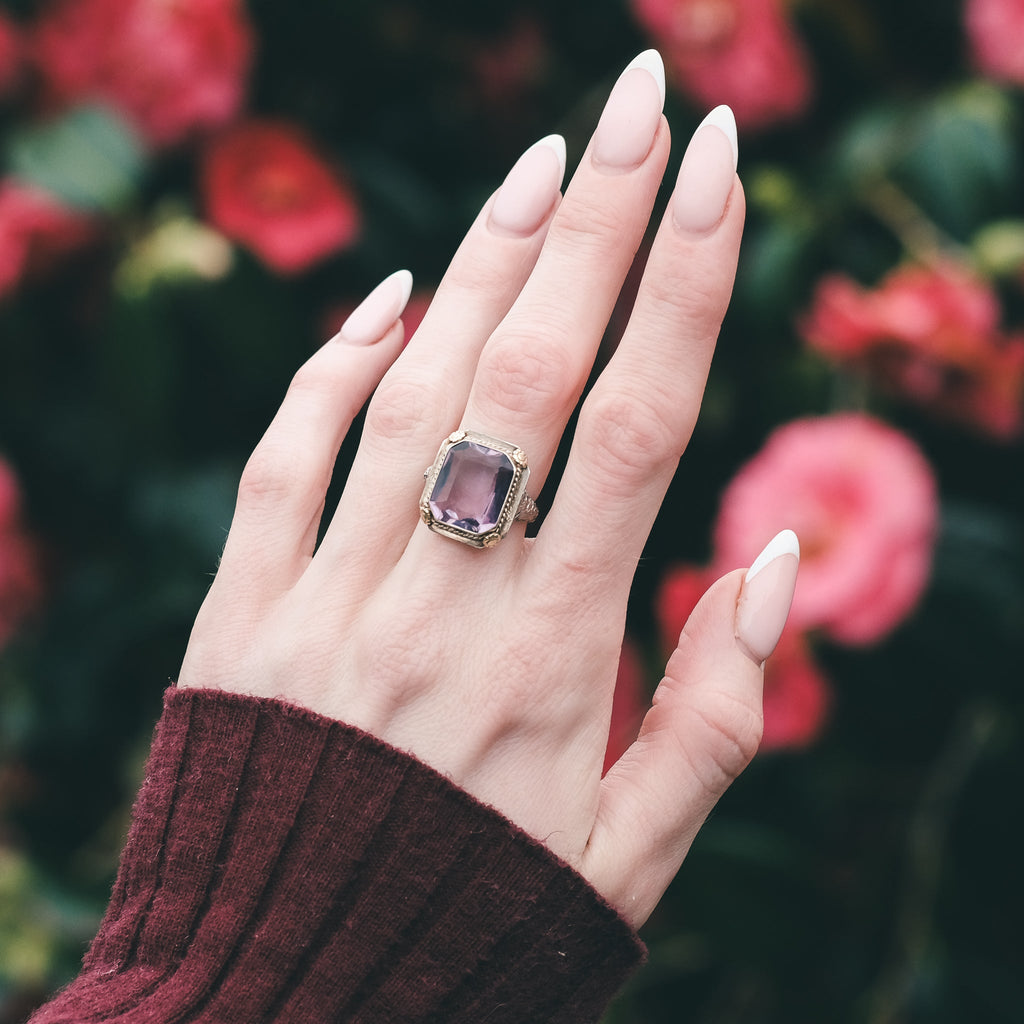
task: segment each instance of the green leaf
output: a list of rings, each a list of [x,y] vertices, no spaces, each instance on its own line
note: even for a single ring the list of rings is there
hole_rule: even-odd
[[[1012,110],[1006,96],[993,86],[985,83],[973,83],[968,86],[942,94],[923,110],[908,135],[909,144],[899,169],[906,187],[917,202],[947,230],[964,239],[976,225],[1004,209],[1019,187]]]
[[[122,117],[108,108],[96,104],[74,108],[55,120],[29,126],[13,134],[7,146],[6,161],[10,173],[51,193],[70,206],[92,211],[112,212],[124,206],[133,199],[145,169],[146,153],[142,143]]]
[[[905,147],[907,112],[894,102],[868,108],[841,126],[835,147],[832,172],[846,187],[860,188],[869,183],[889,175],[893,165]]]

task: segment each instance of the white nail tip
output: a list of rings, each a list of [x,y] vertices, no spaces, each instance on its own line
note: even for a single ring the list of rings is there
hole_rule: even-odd
[[[733,154],[734,170],[738,164],[738,133],[734,114],[728,105],[722,104],[710,111],[698,127],[697,131],[706,126],[715,126],[725,134],[730,143]]]
[[[566,143],[564,137],[559,134],[552,134],[536,142],[532,148],[545,146],[553,151],[557,159],[560,170],[559,177],[560,184],[564,177],[567,158]]]
[[[395,319],[404,311],[411,295],[414,281],[412,273],[406,269],[402,269],[395,272],[382,282],[384,285],[390,281],[396,283],[399,287],[400,300],[398,312]]]
[[[624,70],[623,74],[637,68],[647,70],[655,80],[659,90],[662,106],[664,106],[666,91],[666,81],[664,63],[659,51],[652,48],[637,55]]]
[[[777,534],[760,553],[748,570],[744,581],[749,583],[760,571],[777,558],[787,554],[792,555],[799,559],[800,555],[799,541],[796,535],[792,530],[786,529]]]

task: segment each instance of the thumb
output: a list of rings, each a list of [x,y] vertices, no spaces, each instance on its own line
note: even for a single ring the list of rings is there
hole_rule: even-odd
[[[739,569],[719,579],[705,594],[688,619],[635,742],[610,769],[603,780],[596,822],[580,867],[584,875],[635,928],[647,919],[676,873],[706,817],[727,788],[753,758],[761,739],[762,723],[762,666],[781,635],[796,583],[800,547],[792,531],[784,531],[772,540],[746,573]]]

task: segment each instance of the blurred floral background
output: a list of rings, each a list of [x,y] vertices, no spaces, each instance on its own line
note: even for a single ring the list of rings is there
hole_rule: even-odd
[[[13,1024],[71,976],[103,909],[164,686],[174,675],[230,521],[236,477],[297,368],[380,278],[407,265],[418,283],[406,322],[413,330],[462,232],[519,153],[541,135],[560,130],[578,160],[614,77],[639,49],[658,45],[669,68],[668,118],[676,131],[671,180],[689,133],[710,106],[727,101],[736,111],[750,215],[736,289],[698,427],[636,577],[609,756],[626,743],[678,631],[711,576],[749,561],[780,525],[799,532],[805,557],[790,625],[768,668],[764,749],[708,823],[678,880],[645,930],[651,960],[610,1011],[609,1022],[1019,1022],[1024,1014],[1021,854],[1024,765],[1024,204],[1024,0],[507,0],[307,0],[0,0],[0,1023]],[[624,310],[609,325],[606,353],[620,332]]]

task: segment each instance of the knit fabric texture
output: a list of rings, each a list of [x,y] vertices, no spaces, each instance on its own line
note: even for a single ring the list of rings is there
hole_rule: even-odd
[[[496,811],[477,801],[426,765],[355,728],[280,701],[216,691],[169,689],[109,908],[77,980],[31,1018],[31,1024],[106,1022],[169,1024],[310,1024],[314,1022],[512,1024],[596,1021],[644,952],[639,939],[583,878]]]

